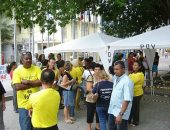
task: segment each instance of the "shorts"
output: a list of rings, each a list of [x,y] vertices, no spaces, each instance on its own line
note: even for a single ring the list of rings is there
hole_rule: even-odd
[[[158,72],[158,65],[153,65],[152,70],[152,72]]]
[[[87,106],[87,123],[93,123],[94,115],[96,115],[96,123],[99,123],[99,120],[98,115],[96,111],[96,103],[92,103],[86,102]]]
[[[75,95],[74,91],[67,91],[63,90],[64,106],[66,107],[70,106],[74,106],[75,100]]]

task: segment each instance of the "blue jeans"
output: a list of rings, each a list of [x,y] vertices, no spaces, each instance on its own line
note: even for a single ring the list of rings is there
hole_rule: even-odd
[[[70,106],[70,114],[69,112],[70,116],[70,117],[74,117],[75,113],[74,109],[75,111],[75,107],[74,106]]]
[[[21,129],[22,130],[32,130],[31,119],[28,114],[28,110],[21,108],[18,109],[19,115],[19,121]]]
[[[96,107],[96,109],[99,119],[100,129],[103,130],[107,130],[107,126],[108,116],[108,108],[104,107]]]
[[[75,95],[74,91],[63,91],[64,102],[64,106],[67,107],[71,108],[70,109],[70,116],[73,117],[74,117],[75,113],[74,111],[75,107],[74,102],[75,104]]]
[[[122,120],[121,124],[117,125],[116,123],[115,125],[115,121],[116,117],[114,115],[110,114],[109,113],[108,122],[108,130],[127,130],[127,122],[129,121],[122,119]]]

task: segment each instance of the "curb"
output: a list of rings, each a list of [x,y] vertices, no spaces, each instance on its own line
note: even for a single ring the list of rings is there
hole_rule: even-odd
[[[12,100],[13,98],[13,96],[11,95],[9,96],[5,96],[5,100],[8,101]]]

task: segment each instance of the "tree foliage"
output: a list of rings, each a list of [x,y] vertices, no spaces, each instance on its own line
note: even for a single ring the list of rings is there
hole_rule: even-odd
[[[75,15],[88,10],[92,11],[93,14],[102,16],[102,28],[104,32],[111,35],[121,37],[127,37],[139,34],[149,29],[153,29],[157,28],[161,26],[168,25],[170,22],[170,0],[1,0],[0,11],[5,11],[8,16],[12,18],[12,12],[14,8],[16,15],[16,21],[26,28],[30,27],[34,24],[38,24],[42,29],[43,32],[46,28],[51,33],[56,31],[56,26],[57,22],[62,27],[66,25],[73,18],[75,18]]]
[[[98,1],[94,0],[90,1],[86,1],[83,7],[87,9],[91,9],[93,12],[93,14],[102,16],[102,30],[108,34],[115,36],[122,37],[122,38],[131,36],[143,33],[149,29],[155,29],[160,27],[166,25],[170,24],[170,0],[96,0]]]
[[[12,26],[7,24],[7,22],[5,22],[9,19],[5,18],[5,16],[4,15],[0,15],[0,28],[1,34],[0,32],[1,41],[2,43],[6,41],[7,40],[11,40],[12,38],[13,33],[12,32]]]
[[[113,4],[108,4],[108,5],[106,9],[108,10],[103,12],[107,12],[107,14],[104,13],[102,16],[103,16],[103,30],[108,33],[116,36],[123,37],[127,37],[143,33],[144,32],[149,29],[155,29],[161,26],[167,25],[169,24],[170,16],[170,7],[169,0],[165,1],[165,0],[135,0],[131,2],[128,1],[123,5],[120,7],[119,8],[118,14],[116,14],[114,10],[111,9],[113,8],[117,8],[117,6]]]
[[[74,17],[77,12],[77,7],[76,2],[68,0],[4,0],[0,6],[2,7],[0,11],[4,11],[8,17],[13,17],[13,11],[15,11],[15,19],[18,21],[16,22],[26,28],[31,27],[35,24],[38,24],[42,29],[41,31],[43,32],[48,29],[50,34],[56,31],[56,25],[58,24],[63,27],[64,26]]]

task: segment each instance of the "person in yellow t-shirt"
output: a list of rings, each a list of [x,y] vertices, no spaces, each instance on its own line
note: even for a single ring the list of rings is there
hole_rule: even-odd
[[[80,105],[81,91],[82,93],[83,89],[81,85],[82,81],[82,77],[84,70],[84,69],[81,65],[81,61],[77,60],[79,59],[74,59],[72,62],[73,68],[71,72],[70,71],[71,75],[75,76],[72,78],[77,78],[77,87],[78,85],[77,89],[76,94],[75,106],[76,110],[81,110]],[[75,75],[72,74],[77,74]]]
[[[32,124],[34,128],[34,130],[58,130],[58,125],[57,127],[58,121],[58,113],[60,101],[60,96],[58,92],[54,89],[52,87],[53,84],[55,79],[55,73],[50,69],[46,69],[42,71],[41,78],[42,86],[42,90],[38,92],[31,95],[29,99],[28,103],[26,107],[29,111],[29,113],[31,117]]]
[[[140,101],[142,97],[144,92],[143,92],[144,76],[143,72],[142,71],[142,63],[138,62],[140,61],[135,61],[133,65],[133,74],[132,72],[129,76],[132,81],[134,84],[134,95],[132,105],[131,111],[129,119],[129,124],[132,124],[130,125],[135,126],[139,124],[139,120],[140,106]],[[133,119],[133,123],[132,121]]]
[[[39,67],[32,65],[32,56],[30,52],[29,52],[22,53],[21,58],[21,60],[23,65],[14,70],[13,75],[13,77],[12,82],[15,87],[17,91],[17,99],[18,107],[19,117],[19,121],[21,129],[22,130],[31,130],[32,128],[30,118],[28,115],[28,110],[25,109],[25,107],[28,101],[29,97],[31,94],[39,91],[39,87],[41,86],[40,75],[41,75],[41,71]]]

